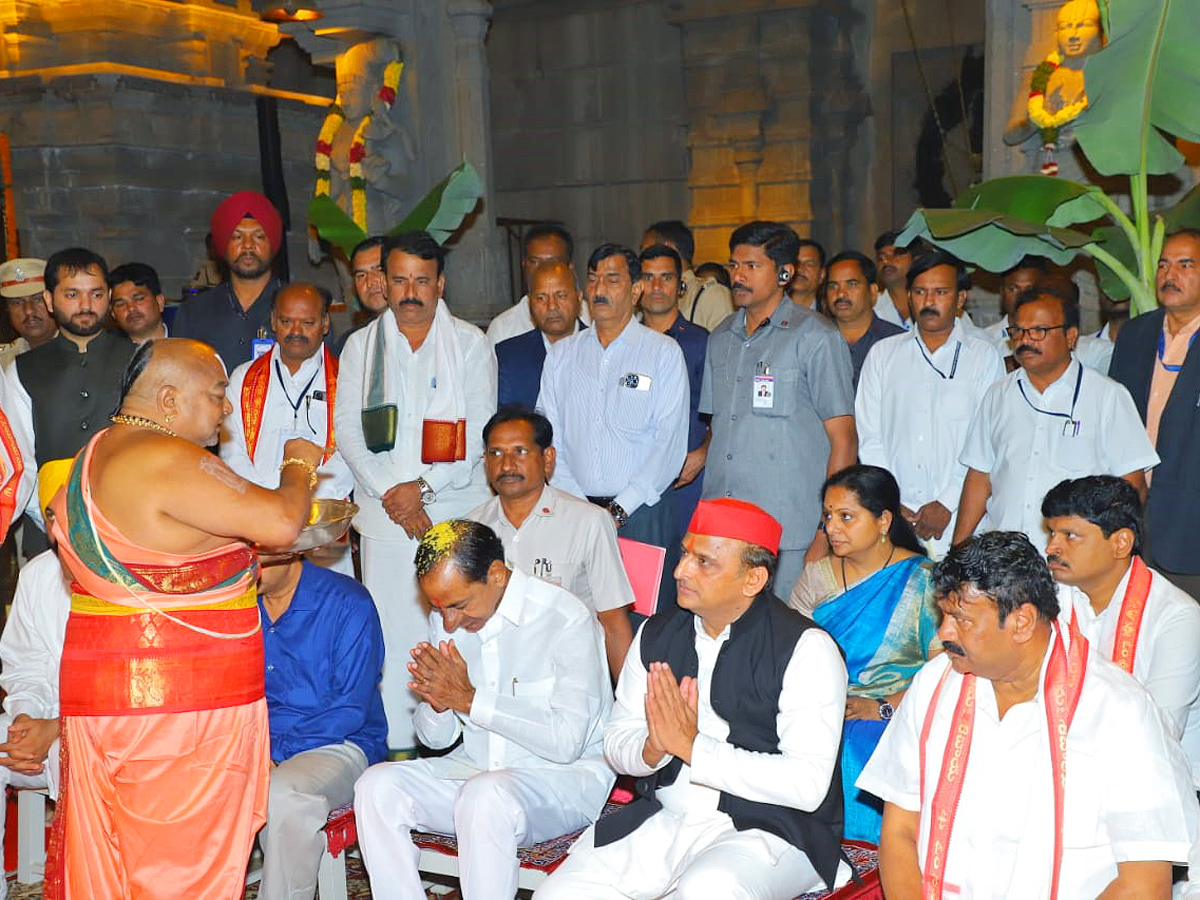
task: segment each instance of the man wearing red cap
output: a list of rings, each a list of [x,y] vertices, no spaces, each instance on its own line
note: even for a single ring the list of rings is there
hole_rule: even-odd
[[[279,213],[264,195],[248,191],[234,194],[219,205],[209,221],[214,246],[228,264],[230,278],[186,302],[178,311],[173,323],[173,335],[202,341],[216,350],[229,371],[252,358],[254,338],[271,334],[270,314],[273,298],[281,283],[272,274],[272,261],[282,246],[283,228]]]
[[[798,894],[843,885],[851,872],[842,854],[842,790],[836,773],[847,682],[846,668],[833,639],[810,620],[787,608],[772,592],[772,583],[783,529],[778,521],[754,504],[723,498],[699,503],[683,541],[682,558],[675,571],[679,606],[647,620],[634,640],[620,676],[612,716],[605,730],[605,757],[618,772],[637,775],[637,798],[621,811],[597,823],[580,837],[566,862],[535,892],[536,900],[574,900],[581,897],[742,897],[789,900]]]

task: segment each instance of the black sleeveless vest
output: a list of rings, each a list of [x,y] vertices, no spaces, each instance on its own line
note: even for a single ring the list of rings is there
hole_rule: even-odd
[[[734,623],[715,663],[709,694],[713,710],[729,724],[729,744],[755,752],[778,753],[779,741],[776,725],[784,674],[800,636],[816,624],[783,604],[772,594],[760,595],[748,610]],[[843,806],[839,744],[838,758],[827,794],[812,813],[774,804],[754,802],[721,791],[718,809],[730,816],[737,830],[759,829],[770,832],[805,852],[818,875],[832,885],[842,856]],[[654,661],[668,661],[676,677],[698,675],[694,614],[675,608],[650,618],[642,628],[641,657],[644,668]],[[594,842],[600,847],[626,836],[663,807],[654,795],[657,789],[674,783],[683,761],[675,759],[652,775],[637,780],[637,798],[622,810],[597,822]]]
[[[36,462],[38,466],[52,460],[74,457],[92,435],[110,425],[109,416],[118,410],[123,373],[136,348],[125,336],[104,330],[88,343],[86,353],[79,353],[74,343],[60,334],[50,341],[17,357],[15,363],[20,382],[31,399]]]

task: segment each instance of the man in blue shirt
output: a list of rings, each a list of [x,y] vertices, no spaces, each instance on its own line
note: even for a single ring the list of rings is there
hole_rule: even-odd
[[[633,315],[644,289],[638,257],[630,248],[604,243],[589,258],[586,294],[591,311],[592,327],[553,344],[544,364],[538,404],[557,435],[557,461],[551,484],[609,510],[622,537],[665,548],[667,554],[660,584],[660,604],[674,602],[673,568],[678,556],[678,534],[671,502],[662,502],[683,466],[687,452],[688,378],[683,353],[675,341],[639,323]]]
[[[681,540],[699,500],[702,485],[705,456],[711,435],[706,422],[697,413],[709,332],[704,327],[688,320],[679,311],[679,300],[684,290],[682,260],[675,250],[663,243],[644,248],[639,256],[645,285],[640,302],[644,325],[675,339],[683,352],[689,380],[689,402],[687,452],[681,472],[669,491],[669,497],[674,509],[677,534],[677,541]]]
[[[379,687],[383,661],[383,641],[378,617],[370,593],[357,581],[294,556],[263,558],[259,598],[264,648],[266,698],[270,725],[272,768],[267,822],[259,835],[265,859],[259,897],[268,900],[314,896],[324,839],[321,831],[331,810],[351,802],[354,782],[368,766],[386,757],[386,721]]]

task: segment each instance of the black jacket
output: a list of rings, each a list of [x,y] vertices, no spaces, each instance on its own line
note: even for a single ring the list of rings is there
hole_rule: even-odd
[[[1161,463],[1153,470],[1146,514],[1146,524],[1150,553],[1154,564],[1168,573],[1193,575],[1200,574],[1200,347],[1191,346],[1163,411],[1156,444]],[[1160,309],[1132,318],[1119,331],[1108,375],[1127,387],[1144,422],[1165,312]]]

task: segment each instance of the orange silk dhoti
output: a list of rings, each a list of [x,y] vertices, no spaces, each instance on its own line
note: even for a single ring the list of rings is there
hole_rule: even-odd
[[[270,751],[256,591],[257,561],[252,549],[238,542],[195,556],[170,555],[131,545],[93,505],[86,471],[100,432],[76,460],[66,486],[54,501],[53,526],[62,560],[72,575],[72,608],[65,635],[60,680],[62,723],[62,783],[48,855],[45,896],[56,900],[234,900],[243,895],[245,870],[254,836],[266,820]]]

